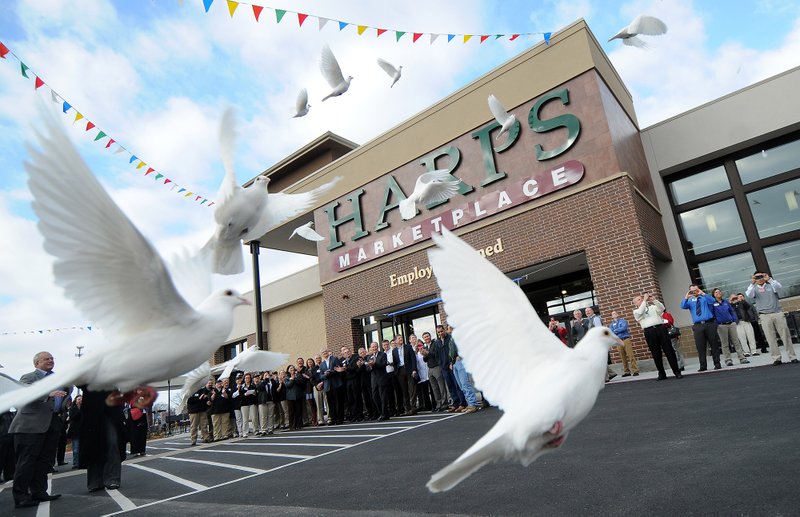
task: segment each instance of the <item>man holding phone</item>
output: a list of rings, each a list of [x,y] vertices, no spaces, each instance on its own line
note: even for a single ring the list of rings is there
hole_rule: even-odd
[[[777,341],[778,336],[783,343],[791,363],[799,363],[792,344],[788,326],[779,301],[779,291],[782,287],[780,283],[765,273],[756,271],[751,278],[751,283],[748,287],[745,294],[753,300],[759,315],[759,321],[766,337],[773,362],[773,365],[782,365],[782,357]]]
[[[681,303],[681,308],[690,311],[693,322],[692,330],[700,362],[700,371],[707,371],[707,350],[710,345],[715,370],[721,369],[720,354],[721,349],[719,336],[717,330],[717,325],[713,310],[714,298],[704,292],[695,284],[691,284],[684,299]]]

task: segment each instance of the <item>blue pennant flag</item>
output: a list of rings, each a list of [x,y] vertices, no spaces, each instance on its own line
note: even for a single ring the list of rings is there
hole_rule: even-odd
[[[66,113],[71,107],[71,106],[68,102],[64,101],[63,104],[63,113]]]
[[[551,36],[551,32],[547,32],[543,34],[545,43],[548,45],[549,45],[550,38]]]
[[[138,159],[137,158],[135,155],[131,155],[131,157],[129,161],[129,163],[133,163],[133,162]]]
[[[344,29],[350,23],[339,21],[339,25],[340,31]]]
[[[204,7],[206,12],[208,12],[210,7],[212,4],[214,0],[203,0]]]
[[[455,37],[455,34],[448,34],[447,39],[448,43],[449,42]]]

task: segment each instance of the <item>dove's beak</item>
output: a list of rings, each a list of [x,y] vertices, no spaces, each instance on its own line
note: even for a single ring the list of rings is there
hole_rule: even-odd
[[[620,337],[614,336],[614,340],[615,346],[624,346],[624,342],[619,338]]]
[[[252,305],[252,302],[242,297],[238,297],[239,301],[241,302],[240,305]]]

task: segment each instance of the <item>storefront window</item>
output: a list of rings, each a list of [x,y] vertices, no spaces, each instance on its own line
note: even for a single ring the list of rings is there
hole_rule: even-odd
[[[720,166],[670,183],[669,185],[673,198],[675,204],[678,205],[695,200],[730,189],[730,184],[724,166]]]
[[[750,156],[735,161],[742,183],[747,184],[798,168],[800,168],[800,140],[792,142],[758,152]]]
[[[800,229],[800,179],[797,179],[747,194],[747,198],[760,237],[763,238],[795,230]]]
[[[435,329],[437,322],[435,313],[412,319],[412,329],[417,338],[421,340],[423,332],[430,332],[432,339],[436,339],[436,334]]]
[[[696,255],[746,242],[744,231],[733,199],[724,201],[679,214],[689,252]]]
[[[800,295],[800,241],[796,240],[764,248],[764,252],[767,258],[771,275],[773,277],[780,282],[783,288],[780,293],[781,297],[787,297]]]
[[[720,287],[726,297],[731,294],[745,291],[755,270],[755,266],[751,253],[747,252],[714,260],[699,263],[696,268],[700,282],[706,293],[711,294],[712,289]]]

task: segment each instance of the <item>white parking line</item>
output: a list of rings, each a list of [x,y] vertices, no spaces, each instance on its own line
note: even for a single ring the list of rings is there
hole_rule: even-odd
[[[162,459],[165,459],[175,461],[179,461],[202,464],[211,466],[228,468],[232,469],[245,471],[257,474],[264,473],[266,470],[239,465],[216,462],[211,461],[170,456]]]
[[[106,489],[106,491],[111,498],[116,502],[123,511],[131,510],[136,508],[136,505],[126,497],[118,490],[112,490]]]
[[[150,445],[146,448],[150,449],[161,450],[168,450],[172,451],[181,450],[181,448],[165,447],[157,447]]]
[[[316,439],[321,438],[372,438],[382,436],[387,436],[380,434],[355,434],[345,435],[341,434],[335,435],[329,435],[311,434],[307,435],[295,434],[284,434],[280,436],[266,437],[261,439],[267,440],[271,440],[295,438],[312,438]]]
[[[50,513],[50,501],[45,501],[47,502],[42,502],[37,506],[36,517],[49,517]],[[48,477],[47,490],[48,494],[52,495],[52,473]]]
[[[414,426],[412,425],[397,425],[396,424],[391,426],[371,427],[360,427],[353,429],[344,429],[343,426],[336,426],[332,428],[325,429],[305,428],[300,432],[307,433],[316,433],[335,432],[372,431],[388,429],[405,429]]]
[[[312,455],[303,455],[283,453],[273,453],[249,451],[241,451],[218,449],[201,449],[196,452],[213,453],[225,453],[258,456],[280,457],[284,458],[305,459],[316,457]]]
[[[150,472],[168,479],[197,491],[207,489],[206,486],[191,481],[159,470],[142,465],[137,463],[138,464],[128,464],[128,466]]]
[[[248,442],[241,442],[227,443],[226,446],[287,446],[310,447],[325,447],[334,448],[347,446],[352,444],[338,443],[315,443],[293,442],[257,442],[252,441]]]

